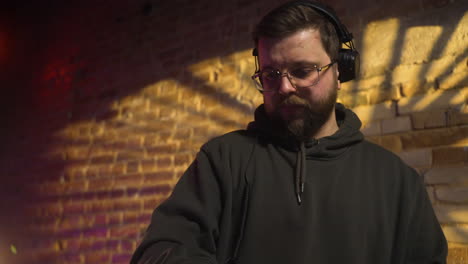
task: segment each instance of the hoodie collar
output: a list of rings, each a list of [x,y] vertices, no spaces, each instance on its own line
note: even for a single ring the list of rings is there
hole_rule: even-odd
[[[303,142],[305,153],[308,159],[330,159],[336,157],[346,151],[348,147],[357,143],[363,140],[363,134],[360,132],[361,122],[354,112],[346,108],[338,102],[335,107],[337,121],[339,129],[332,135],[318,139],[311,139]],[[271,121],[265,111],[263,103],[255,110],[255,120],[248,125],[248,130],[257,132],[262,139],[294,152],[300,151],[302,142],[298,142],[284,127],[276,126]]]

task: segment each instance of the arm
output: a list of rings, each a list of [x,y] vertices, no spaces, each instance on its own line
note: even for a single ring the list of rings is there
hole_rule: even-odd
[[[428,263],[435,264],[439,264],[446,263],[447,251],[447,242],[434,212],[426,190],[420,176],[418,175],[412,178],[414,187],[413,192],[407,193],[405,201],[403,201],[411,204],[409,215],[410,215],[408,233],[406,244],[408,245],[405,263],[410,264],[424,264]]]
[[[176,263],[216,263],[216,246],[219,233],[218,224],[222,208],[220,181],[207,154],[202,150],[175,187],[171,196],[154,211],[150,225],[147,230],[143,241],[135,252],[131,264]]]

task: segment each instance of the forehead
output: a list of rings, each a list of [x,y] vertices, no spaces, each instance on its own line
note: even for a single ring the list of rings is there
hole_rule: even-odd
[[[329,58],[322,44],[319,30],[313,29],[305,29],[283,38],[269,38],[263,37],[259,39],[258,46],[258,50],[260,65],[263,67],[288,67],[288,65],[295,64],[302,62],[306,62],[314,64],[324,64]]]

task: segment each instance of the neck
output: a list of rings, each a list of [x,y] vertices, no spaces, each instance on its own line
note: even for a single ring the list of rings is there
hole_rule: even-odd
[[[335,107],[333,107],[333,109],[330,114],[327,120],[319,130],[313,135],[311,136],[315,139],[317,139],[333,135],[339,128],[336,119]]]

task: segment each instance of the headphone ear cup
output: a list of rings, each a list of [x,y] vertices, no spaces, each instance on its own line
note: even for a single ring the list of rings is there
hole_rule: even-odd
[[[349,81],[354,79],[358,76],[359,72],[360,64],[360,59],[359,54],[356,50],[352,49],[340,49],[339,53],[338,64],[339,75],[339,79],[341,83]]]

